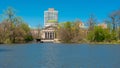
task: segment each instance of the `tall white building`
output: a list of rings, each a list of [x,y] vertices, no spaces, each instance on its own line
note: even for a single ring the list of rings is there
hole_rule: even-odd
[[[51,26],[57,25],[58,21],[58,10],[57,12],[54,8],[50,8],[46,11],[44,11],[44,25],[45,27],[49,26],[53,25]]]

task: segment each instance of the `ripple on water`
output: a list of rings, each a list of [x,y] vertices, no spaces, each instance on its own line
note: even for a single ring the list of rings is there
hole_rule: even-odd
[[[6,45],[8,46],[0,46],[0,68],[33,68],[120,68],[120,64],[119,66],[120,60],[120,46],[118,45],[97,45],[79,44],[63,44],[45,43],[42,43],[38,44],[17,44],[12,46]]]

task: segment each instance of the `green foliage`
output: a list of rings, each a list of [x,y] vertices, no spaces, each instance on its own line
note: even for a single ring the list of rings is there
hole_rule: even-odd
[[[104,33],[105,37],[104,41],[109,42],[111,42],[112,39],[110,38],[112,38],[111,33],[109,29],[108,27],[108,29],[104,29]]]
[[[116,31],[112,31],[111,36],[111,40],[117,40],[117,32]]]
[[[105,39],[105,35],[104,30],[100,27],[95,27],[95,31],[94,35],[95,33],[94,41],[99,42],[103,42]]]
[[[118,32],[118,38],[120,41],[120,27],[119,25]]]
[[[64,22],[66,23],[62,23],[57,27],[59,27],[57,31],[58,33],[57,32],[58,36],[58,38],[62,41],[60,42],[70,43],[71,41],[71,36],[72,38],[71,34],[71,30],[72,24],[71,22]]]
[[[24,23],[24,22],[21,17],[16,16],[15,13],[14,9],[12,8],[8,8],[5,12],[4,17],[5,15],[5,19],[1,22],[3,23],[0,23],[0,43],[19,43],[27,41],[27,42],[32,40],[32,37],[30,35],[30,29],[28,25],[29,24]]]
[[[91,43],[92,42],[94,41],[94,37],[95,37],[94,31],[89,31],[88,36],[88,41],[89,39]]]
[[[32,35],[27,35],[26,37],[25,35],[25,40],[26,42],[33,41],[33,39]]]
[[[96,26],[95,26],[94,30],[89,32],[88,36],[88,40],[90,40],[90,42],[111,42],[113,40],[117,40],[116,33],[117,32],[112,31],[112,32],[108,29],[103,29],[102,27]]]
[[[27,24],[23,22],[24,23],[21,23],[20,27],[27,33],[31,32],[30,31],[30,29],[28,25],[29,24]]]
[[[84,31],[85,30],[82,30],[79,26],[79,22],[64,22],[66,23],[62,23],[58,26],[57,35],[59,40],[61,40],[61,42],[68,43],[78,43],[84,39],[85,40],[84,38],[86,38],[85,35],[86,35]]]

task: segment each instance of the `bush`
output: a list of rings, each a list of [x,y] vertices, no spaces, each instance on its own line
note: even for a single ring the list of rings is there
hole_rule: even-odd
[[[27,35],[25,38],[25,40],[26,42],[33,41],[33,39],[32,35]]]

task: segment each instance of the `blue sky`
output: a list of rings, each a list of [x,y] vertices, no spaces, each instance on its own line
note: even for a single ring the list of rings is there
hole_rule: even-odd
[[[76,20],[74,19],[79,19],[85,23],[88,19],[90,14],[94,14],[100,22],[101,22],[108,17],[108,14],[113,11],[120,9],[120,0],[0,0],[0,14],[2,14],[5,9],[10,6],[11,7],[15,8],[17,12],[17,15],[23,17],[24,20],[33,27],[37,26],[39,24],[43,25],[44,23],[44,10],[47,10],[49,8],[54,8],[59,11],[59,22],[72,21]]]

